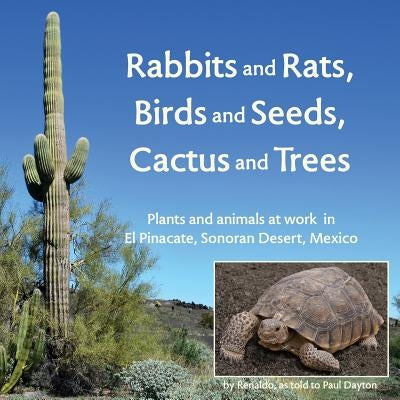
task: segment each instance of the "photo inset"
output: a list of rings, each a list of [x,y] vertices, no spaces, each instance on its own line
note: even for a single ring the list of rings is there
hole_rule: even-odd
[[[388,376],[387,310],[388,262],[215,262],[215,376]]]

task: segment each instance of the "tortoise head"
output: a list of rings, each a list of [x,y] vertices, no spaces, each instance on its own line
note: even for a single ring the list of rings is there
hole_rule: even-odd
[[[289,338],[289,332],[287,326],[282,322],[278,319],[274,318],[270,318],[268,319],[264,319],[261,323],[258,330],[258,335],[261,341],[264,343],[272,345],[285,343]]]

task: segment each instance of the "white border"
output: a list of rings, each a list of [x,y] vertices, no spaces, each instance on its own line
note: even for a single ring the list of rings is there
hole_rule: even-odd
[[[389,305],[390,295],[389,291],[390,275],[390,262],[387,260],[350,260],[346,261],[328,260],[297,260],[299,261],[289,260],[286,261],[278,260],[261,261],[257,260],[214,260],[213,265],[213,285],[214,315],[213,344],[214,348],[213,365],[213,376],[216,378],[294,378],[313,379],[317,378],[322,379],[334,379],[357,378],[387,378],[390,376],[389,372],[389,332],[390,328],[389,323]],[[273,264],[286,263],[296,264],[313,263],[334,263],[338,264],[359,263],[385,263],[387,280],[386,284],[387,288],[387,310],[386,314],[387,336],[387,352],[386,356],[387,360],[387,375],[305,375],[227,375],[216,375],[215,371],[216,349],[216,332],[215,317],[216,313],[215,300],[215,273],[216,263],[244,264],[245,263]]]

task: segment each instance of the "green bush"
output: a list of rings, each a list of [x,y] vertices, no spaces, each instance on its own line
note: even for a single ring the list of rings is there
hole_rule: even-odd
[[[390,339],[389,346],[389,353],[391,358],[396,359],[400,359],[400,336],[398,336]]]
[[[203,313],[201,316],[200,325],[205,328],[209,329],[213,329],[214,318],[213,313],[214,312],[206,312],[208,313]]]
[[[193,367],[201,367],[208,364],[212,363],[213,358],[213,354],[211,350],[207,346],[200,342],[196,340],[188,338],[188,330],[185,328],[178,330],[174,330],[172,333],[172,339],[171,352],[173,356],[176,360],[181,362],[188,366]]]
[[[148,248],[140,246],[132,246],[121,244],[120,237],[127,228],[125,224],[121,224],[110,212],[108,204],[102,203],[94,212],[79,199],[73,196],[71,200],[71,215],[74,234],[74,252],[80,261],[73,264],[74,277],[70,303],[72,321],[69,338],[71,351],[64,353],[62,359],[57,360],[56,370],[57,374],[53,379],[53,391],[59,394],[87,394],[107,388],[115,388],[115,374],[128,365],[134,362],[151,358],[170,359],[168,348],[163,343],[163,331],[157,322],[156,317],[148,313],[145,303],[152,290],[150,285],[142,281],[141,274],[153,267],[155,262]]]
[[[51,364],[52,368],[48,368],[46,372],[50,374],[51,380],[49,390],[57,395],[66,396],[71,396],[88,395],[113,385],[117,388],[115,374],[117,370],[113,367],[109,367],[88,362],[87,360],[74,358],[69,361],[64,358],[56,361]],[[52,372],[57,371],[56,373]]]
[[[389,396],[393,396],[393,398],[398,398],[398,396],[400,392],[400,381],[399,377],[391,376],[387,378],[381,379],[379,384],[378,391],[381,395]]]
[[[89,394],[105,388],[115,388],[115,373],[136,361],[148,359],[171,359],[169,344],[165,343],[165,334],[154,316],[148,313],[145,300],[152,295],[152,286],[142,280],[143,273],[152,269],[156,261],[147,247],[135,245],[125,245],[120,239],[129,228],[110,212],[111,207],[106,201],[96,206],[84,201],[82,183],[71,189],[70,209],[71,225],[71,261],[70,330],[68,340],[64,343],[47,343],[47,357],[41,368],[33,373],[24,371],[23,381],[31,386],[43,388],[57,394]],[[13,211],[17,208],[11,203],[13,191],[6,182],[6,170],[0,163],[0,256],[0,342],[11,353],[19,322],[19,311],[35,286],[43,286],[43,203],[36,203],[27,215]],[[42,326],[48,326],[48,316],[44,311],[40,318]],[[59,346],[62,351],[56,351]]]
[[[274,388],[275,389],[249,388],[243,389],[238,386],[239,379],[229,378],[230,379],[216,378],[212,378],[204,381],[200,380],[195,380],[189,383],[173,387],[168,391],[168,400],[256,400],[302,400],[299,396],[290,390]],[[264,381],[261,379],[252,379],[248,378],[239,380],[243,382],[256,385]],[[233,390],[224,387],[224,382],[233,384]]]
[[[36,219],[26,216],[22,216],[14,211],[18,208],[12,202],[13,190],[7,182],[7,168],[0,164],[0,342],[7,348],[15,340],[16,327],[18,324],[18,310],[22,308],[23,302],[29,297],[35,286],[36,278],[32,262],[30,262],[29,245],[31,238],[35,236],[37,229]]]
[[[156,323],[151,316],[147,315],[137,304],[126,316],[126,322],[117,330],[114,324],[105,324],[100,316],[104,314],[102,306],[97,313],[91,313],[85,321],[82,316],[76,316],[72,326],[71,335],[69,342],[70,351],[57,361],[56,369],[57,373],[52,379],[52,390],[56,393],[62,395],[72,394],[77,395],[89,394],[104,389],[115,389],[117,385],[116,375],[124,366],[132,364],[136,360],[141,360],[153,357],[168,358],[168,351],[162,345],[162,331],[158,330]],[[115,313],[120,315],[124,310],[120,310]]]
[[[140,400],[164,400],[168,399],[167,392],[169,389],[188,380],[190,376],[189,372],[184,368],[173,362],[169,361],[165,361],[147,360],[148,361],[136,362],[127,368],[122,370],[118,375],[124,384],[128,385],[132,393]]]

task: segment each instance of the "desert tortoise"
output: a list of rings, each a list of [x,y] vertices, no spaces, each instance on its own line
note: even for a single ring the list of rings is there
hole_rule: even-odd
[[[282,279],[265,291],[250,312],[242,312],[233,316],[220,342],[222,355],[228,359],[239,360],[244,357],[246,344],[257,331],[259,344],[272,351],[287,350],[298,356],[304,365],[317,370],[330,371],[339,371],[339,362],[332,354],[359,341],[369,350],[376,349],[378,345],[375,336],[384,321],[380,314],[375,310],[359,282],[341,269],[336,267],[310,269],[293,274]]]

